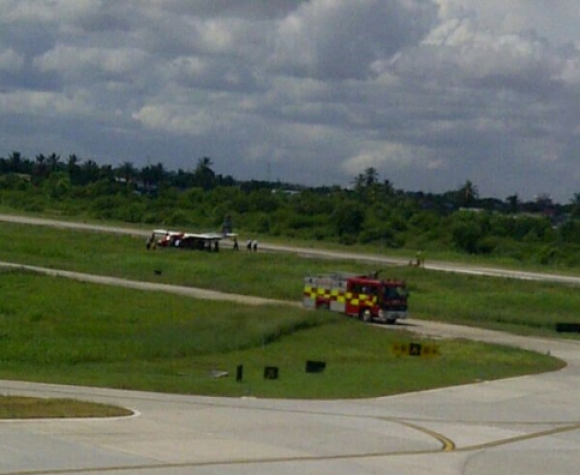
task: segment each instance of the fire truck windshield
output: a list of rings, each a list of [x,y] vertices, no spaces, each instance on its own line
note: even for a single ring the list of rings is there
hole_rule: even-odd
[[[387,300],[405,299],[407,297],[408,293],[407,289],[402,286],[392,287],[394,286],[386,286],[384,293],[384,299]]]

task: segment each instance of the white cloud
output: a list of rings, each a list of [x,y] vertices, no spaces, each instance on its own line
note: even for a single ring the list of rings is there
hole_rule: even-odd
[[[9,47],[8,49],[0,50],[0,71],[11,72],[21,70],[24,65],[24,57]]]
[[[48,116],[66,117],[83,114],[84,109],[82,98],[74,96],[73,97],[49,92],[16,91],[0,94],[0,109],[6,114],[30,114]]]
[[[404,46],[416,44],[428,32],[434,21],[436,12],[431,3],[412,0],[365,0],[354,2],[347,0],[314,0],[304,4],[280,23],[277,36],[275,61],[283,69],[301,76],[308,76],[329,79],[364,78],[369,74],[371,65],[378,60],[389,58]]]
[[[574,0],[559,0],[555,2],[547,2],[543,0],[486,0],[436,0],[440,7],[440,16],[443,21],[454,18],[470,18],[477,22],[481,27],[493,33],[497,33],[535,31],[539,36],[544,37],[558,45],[568,43],[578,42],[580,35],[577,27],[578,21],[578,2]]]
[[[422,45],[399,56],[394,63],[382,64],[383,70],[395,70],[399,75],[427,77],[429,81],[459,84],[469,81],[477,80],[479,86],[491,83],[501,87],[529,89],[532,82],[538,87],[542,87],[546,81],[558,80],[563,77],[563,72],[569,59],[565,51],[557,48],[544,39],[531,32],[517,33],[494,34],[486,30],[481,30],[470,20],[452,19],[442,24],[431,32]]]
[[[231,20],[209,20],[200,24],[199,29],[200,36],[206,50],[213,53],[229,53],[236,50],[240,46],[237,41],[244,32],[244,26],[246,22]]]
[[[169,132],[173,134],[186,134],[194,136],[199,136],[209,132],[215,124],[215,119],[206,110],[190,110],[189,108],[167,107],[150,105],[144,107],[134,114],[133,118],[141,123],[147,128]]]
[[[378,170],[388,170],[392,171],[404,169],[411,169],[418,166],[433,169],[440,168],[442,164],[440,160],[430,156],[429,152],[421,147],[416,147],[405,144],[398,143],[380,142],[376,143],[368,142],[364,145],[368,148],[363,150],[358,154],[349,158],[343,162],[341,167],[345,173],[351,176],[355,176],[367,169],[372,167]]]
[[[580,52],[574,51],[572,55],[565,60],[561,70],[560,78],[565,82],[570,84],[576,86],[580,85]]]
[[[35,59],[34,64],[43,72],[56,72],[63,75],[72,76],[90,76],[96,74],[122,76],[133,71],[142,65],[146,57],[145,53],[136,49],[113,49],[77,47],[58,45],[53,49]]]
[[[46,22],[52,22],[58,18],[58,10],[54,8],[59,6],[46,1],[24,0],[4,0],[2,7],[2,23],[12,23],[25,22],[29,23]]]
[[[400,188],[446,190],[471,178],[483,193],[505,196],[524,190],[546,191],[564,198],[578,191],[574,179],[580,135],[580,115],[576,106],[580,91],[580,37],[577,1],[495,0],[271,0],[262,3],[254,0],[4,0],[0,2],[0,121],[20,124],[20,134],[0,133],[0,146],[13,150],[35,146],[36,153],[60,142],[74,148],[61,153],[81,153],[140,164],[144,156],[160,156],[168,168],[179,167],[193,155],[211,156],[219,171],[250,179],[254,171],[264,179],[264,163],[271,163],[276,178],[310,184],[350,183],[352,177],[371,165]],[[547,188],[558,183],[557,193]]]

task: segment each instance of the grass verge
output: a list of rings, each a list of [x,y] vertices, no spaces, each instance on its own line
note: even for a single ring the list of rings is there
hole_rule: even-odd
[[[327,312],[313,312],[286,306],[244,306],[237,303],[201,301],[158,292],[145,292],[78,282],[17,271],[2,271],[0,275],[0,378],[180,393],[238,396],[309,398],[346,398],[380,396],[552,370],[562,367],[561,361],[535,353],[465,341],[447,340],[436,342],[421,340],[409,333],[387,331]],[[437,344],[441,355],[427,358],[394,355],[393,344],[412,343]],[[326,362],[326,371],[317,374],[307,373],[304,368],[308,360]],[[279,379],[264,379],[264,368],[278,367]],[[242,381],[235,378],[238,366],[244,367]],[[227,375],[215,377],[217,371]]]
[[[373,271],[376,267],[351,261],[307,258],[289,254],[224,250],[219,253],[213,253],[168,249],[146,252],[143,237],[111,235],[100,233],[3,223],[0,229],[0,238],[4,244],[0,249],[0,260],[132,279],[213,289],[228,292],[291,301],[301,300],[303,276],[334,271],[346,271],[362,273]],[[557,284],[490,277],[482,277],[431,271],[407,266],[383,268],[382,275],[401,278],[407,281],[411,293],[410,310],[413,317],[506,330],[526,335],[558,336],[555,325],[560,322],[580,323],[580,295],[576,288]],[[567,334],[566,338],[579,338],[579,334]]]
[[[131,415],[132,411],[120,407],[68,399],[48,399],[17,396],[0,396],[0,419],[27,419],[50,418],[87,418],[118,417]]]

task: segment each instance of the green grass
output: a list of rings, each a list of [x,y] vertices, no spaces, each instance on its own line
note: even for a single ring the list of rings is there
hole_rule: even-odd
[[[81,418],[106,417],[118,417],[131,415],[132,411],[123,408],[107,405],[69,399],[53,399],[35,398],[15,396],[0,396],[0,419],[64,418],[70,417]]]
[[[561,322],[571,322],[580,323],[580,294],[577,287],[540,282],[533,282],[514,279],[470,276],[426,271],[421,269],[413,269],[406,275],[413,298],[412,303],[415,317],[508,331],[525,335],[554,336],[564,336],[556,333],[556,323]],[[567,338],[580,338],[579,334],[568,334]]]
[[[171,249],[146,250],[143,237],[124,236],[3,223],[0,229],[0,260],[142,280],[208,288],[231,293],[251,295],[290,301],[300,301],[302,293],[302,282],[305,275],[341,270],[364,273],[377,269],[368,265],[354,262],[299,257],[291,254],[241,251],[237,252],[225,248],[219,253],[212,253]],[[556,336],[555,327],[557,322],[580,322],[580,294],[576,288],[557,284],[490,277],[482,277],[432,271],[406,266],[383,268],[383,275],[405,279],[411,292],[410,311],[413,317],[438,320],[507,330],[527,335],[541,335]],[[161,276],[156,274],[155,270],[162,270]],[[573,334],[566,337],[579,338]]]
[[[339,270],[360,271],[362,267],[350,261],[332,261],[324,259],[298,258],[291,254],[241,251],[234,253],[231,249],[231,243],[223,244],[224,249],[220,253],[214,253],[168,249],[146,250],[144,236],[118,236],[100,233],[3,223],[0,227],[0,239],[4,244],[0,249],[0,260],[11,262],[149,281],[207,288],[233,293],[253,295],[284,300],[299,300],[302,292],[302,281],[304,276],[310,273],[321,273]],[[370,271],[371,267],[365,266],[364,271]],[[154,271],[162,271],[160,276]]]
[[[423,342],[409,333],[387,331],[326,312],[313,312],[287,306],[250,307],[228,302],[208,302],[156,292],[144,292],[72,281],[17,271],[1,271],[0,276],[0,378],[169,392],[238,396],[321,398],[369,397],[551,370],[561,367],[561,363],[549,357],[523,351],[463,341],[439,341],[441,355],[432,358],[396,357],[392,350],[393,343]],[[306,360],[324,360],[328,368],[320,374],[305,373]],[[277,366],[281,372],[278,381],[263,380],[264,366]],[[234,380],[238,365],[244,366],[243,382]],[[220,379],[212,377],[212,370],[227,371],[229,375]]]
[[[548,265],[538,263],[536,259],[516,257],[507,255],[494,255],[468,254],[451,248],[440,243],[429,243],[428,249],[415,243],[415,247],[403,248],[396,248],[386,247],[376,243],[363,245],[358,243],[348,246],[332,241],[325,241],[285,236],[265,235],[251,232],[251,236],[262,242],[301,246],[307,248],[343,251],[365,255],[387,254],[392,257],[408,260],[414,259],[417,251],[422,250],[428,261],[434,260],[481,266],[498,267],[515,270],[521,270],[572,275],[578,275],[580,271],[578,267],[568,263],[552,264]],[[41,218],[70,222],[80,222],[98,225],[106,225],[138,229],[148,233],[152,228],[163,228],[165,225],[149,225],[142,223],[130,223],[112,220],[103,221],[84,214],[76,215],[69,215],[65,212],[52,208],[45,209],[41,212],[35,212],[18,209],[0,203],[0,210],[3,214]],[[522,243],[517,244],[523,254],[532,254],[536,251],[525,248],[535,246]],[[208,231],[205,227],[201,229],[186,225],[174,227],[201,232]],[[246,235],[243,227],[235,231],[241,233],[242,237]],[[243,248],[244,239],[240,241]]]

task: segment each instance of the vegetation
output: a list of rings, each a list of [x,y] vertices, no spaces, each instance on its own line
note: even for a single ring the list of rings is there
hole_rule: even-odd
[[[107,405],[69,399],[49,399],[14,396],[0,396],[0,419],[64,418],[71,417],[79,418],[106,417],[118,417],[132,415],[131,411],[123,408]]]
[[[433,342],[422,340],[404,332],[390,332],[328,312],[312,312],[289,306],[270,306],[248,307],[233,302],[208,302],[156,292],[143,292],[84,283],[18,271],[3,271],[1,277],[0,329],[0,377],[4,378],[169,392],[241,396],[324,398],[369,397],[505,377],[560,368],[561,362],[546,356],[508,348],[454,340]],[[441,355],[425,358],[394,356],[392,345],[411,342],[437,344]],[[305,373],[307,360],[324,361],[327,366],[322,374]],[[264,380],[265,366],[279,367],[279,380]],[[236,381],[237,367],[242,365],[243,381]]]
[[[303,289],[303,276],[310,274],[325,273],[339,270],[365,274],[377,269],[358,262],[296,257],[292,254],[237,251],[227,249],[214,253],[168,249],[146,250],[143,237],[100,233],[3,223],[0,229],[0,261],[4,261],[146,281],[212,289],[234,294],[251,295],[296,303],[300,301]],[[577,310],[580,306],[580,296],[576,288],[556,284],[487,277],[469,276],[431,271],[427,269],[404,265],[383,268],[380,275],[406,280],[410,291],[410,310],[413,317],[493,328],[504,328],[522,334],[555,335],[556,322],[580,322]]]
[[[515,194],[503,200],[480,197],[476,185],[469,180],[457,189],[438,194],[397,190],[388,179],[381,181],[376,170],[371,167],[358,175],[348,190],[337,186],[312,188],[277,182],[241,181],[214,173],[211,158],[199,159],[193,170],[167,171],[161,162],[138,169],[128,161],[118,166],[99,165],[90,160],[84,162],[74,154],[63,160],[57,154],[37,155],[33,161],[15,152],[5,158],[0,158],[0,207],[22,212],[48,214],[79,219],[106,219],[136,224],[203,229],[218,229],[226,216],[230,216],[237,230],[247,235],[289,239],[300,239],[327,244],[362,245],[389,252],[423,250],[432,255],[452,252],[458,255],[501,259],[505,262],[574,269],[580,265],[580,193],[570,204],[554,204],[547,195],[541,195],[532,202],[522,202]]]
[[[236,303],[200,301],[158,292],[143,292],[69,281],[18,271],[1,272],[0,339],[0,377],[185,393],[279,397],[368,397],[503,377],[558,368],[561,363],[549,357],[512,349],[460,341],[437,341],[442,355],[431,358],[395,357],[391,345],[420,340],[405,332],[388,332],[326,312],[307,312],[290,305],[247,307]],[[193,171],[167,171],[161,163],[139,170],[128,162],[116,168],[70,156],[64,164],[57,155],[38,155],[34,162],[15,152],[0,161],[0,209],[77,220],[113,220],[147,228],[161,226],[216,230],[229,215],[239,233],[271,239],[305,240],[327,246],[349,246],[412,256],[420,249],[432,256],[445,253],[555,268],[574,268],[579,264],[580,204],[555,205],[546,197],[524,204],[514,195],[503,201],[479,198],[476,185],[468,182],[457,190],[438,195],[397,191],[388,180],[381,181],[372,167],[354,179],[352,188],[305,188],[282,183],[242,182],[213,173],[211,159],[201,158]],[[305,274],[341,270],[365,273],[376,270],[362,264],[244,252],[197,253],[169,249],[146,252],[143,236],[121,236],[5,224],[0,229],[0,260],[142,280],[200,287],[296,302],[302,293],[302,279]],[[409,282],[412,316],[509,330],[524,334],[555,335],[555,321],[577,321],[578,298],[574,289],[555,285],[436,273],[410,266],[382,270]],[[327,367],[322,375],[304,372],[306,360],[326,361]],[[264,366],[278,366],[281,377],[276,381],[263,380]],[[241,364],[245,370],[242,383],[233,376]]]

